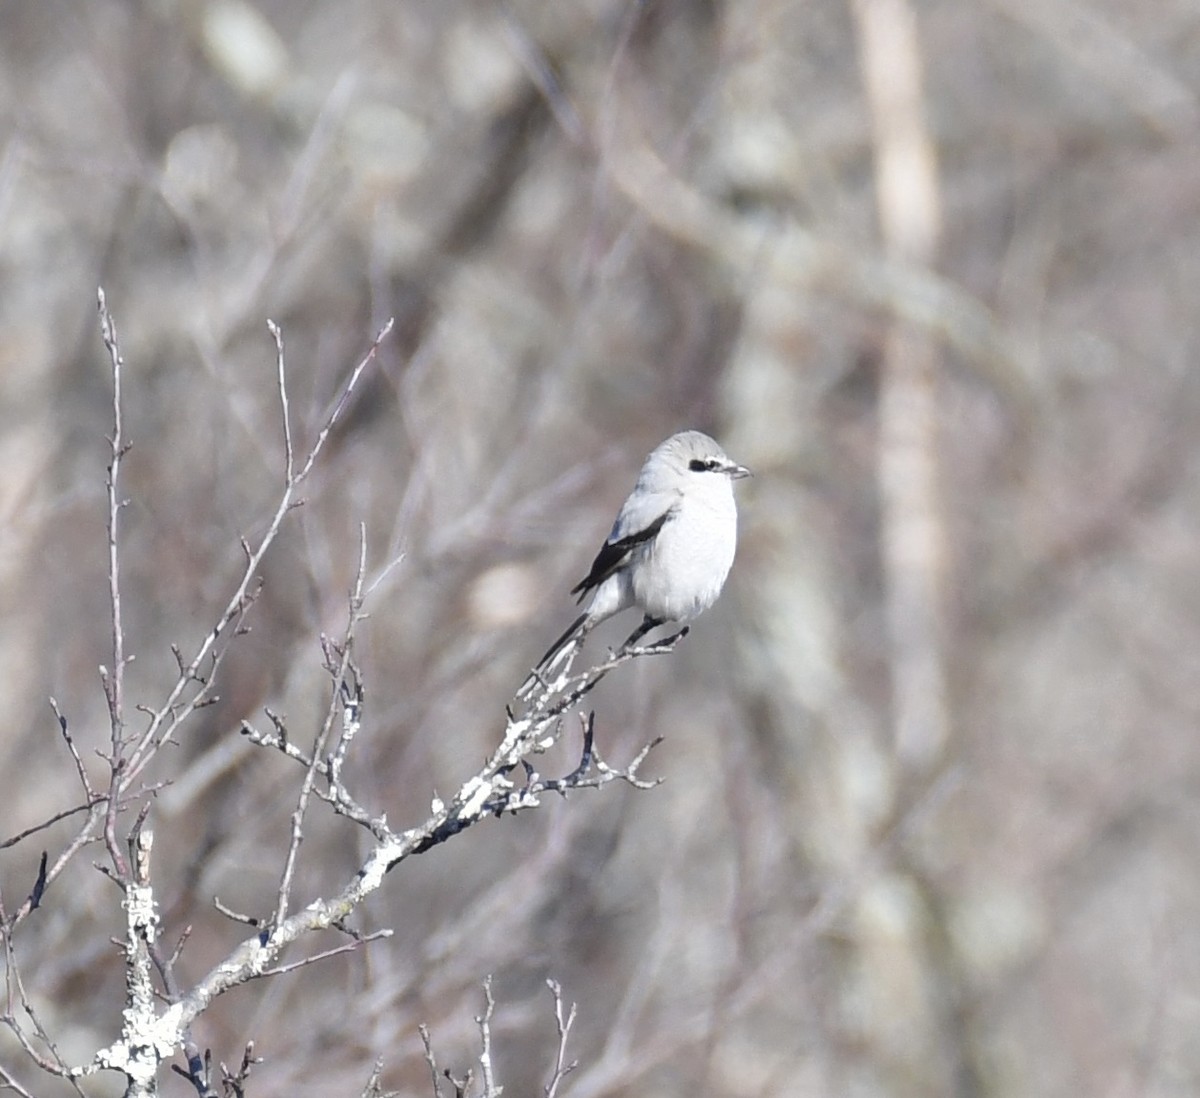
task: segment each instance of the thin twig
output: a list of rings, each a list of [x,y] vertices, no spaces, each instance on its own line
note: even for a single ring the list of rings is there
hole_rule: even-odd
[[[260,975],[265,976],[273,976],[280,975],[300,969],[335,956],[358,951],[362,946],[378,940],[390,938],[394,932],[389,928],[383,928],[368,934],[359,934],[350,942],[287,964],[265,969]]]
[[[77,815],[82,812],[88,812],[93,806],[89,804],[82,804],[56,813],[50,817],[0,842],[0,851],[16,845],[25,839],[49,828],[61,820]]]
[[[434,1098],[443,1098],[441,1086],[441,1079],[436,1061],[429,1028],[423,1023],[418,1026],[418,1031],[424,1047],[425,1059],[430,1071],[434,1092]]]
[[[116,836],[116,822],[126,763],[125,751],[123,682],[126,663],[120,588],[118,522],[124,503],[119,497],[121,460],[128,449],[123,432],[122,387],[123,358],[120,351],[115,323],[108,309],[103,288],[97,293],[102,337],[110,358],[113,387],[112,405],[113,431],[110,440],[110,458],[106,478],[108,573],[112,640],[112,669],[100,668],[109,715],[111,743],[109,758],[110,778],[104,822],[105,843],[117,877],[121,882],[129,882],[130,868]]]
[[[66,866],[82,847],[96,839],[96,834],[102,823],[105,813],[104,801],[91,806],[88,817],[67,847],[63,849],[46,872],[43,889],[55,880]],[[16,926],[26,918],[33,909],[32,903],[28,900],[12,913],[11,917],[0,926],[0,932],[7,938]]]
[[[287,391],[283,338],[281,329],[275,322],[268,320],[267,325],[276,345],[277,353],[277,385],[281,407],[281,415],[285,449],[285,484],[291,485],[294,474],[294,453],[288,396]]]
[[[288,849],[278,891],[272,927],[280,926],[287,914],[300,845],[303,840],[303,825],[317,776],[323,772],[335,779],[333,759],[327,760],[327,746],[331,738],[339,710],[343,697],[343,690],[351,665],[351,653],[356,627],[362,616],[362,592],[366,567],[366,527],[360,527],[360,549],[355,581],[350,595],[347,626],[334,663],[329,666],[333,684],[324,720],[315,740],[291,819],[291,830]]]
[[[215,646],[231,625],[238,626],[256,593],[257,573],[262,561],[278,535],[284,519],[296,504],[298,490],[311,471],[365,371],[375,360],[382,342],[392,330],[394,320],[389,320],[382,328],[341,389],[339,395],[299,469],[295,470],[282,491],[266,530],[255,546],[244,543],[246,561],[239,581],[213,629],[205,636],[159,708],[152,713],[146,729],[142,732],[129,755],[129,762],[123,783],[125,789],[147,765],[157,749],[196,708],[211,689],[211,684],[202,688],[189,701],[183,698],[189,685],[194,683],[199,670],[213,655]]]
[[[79,1096],[83,1098],[83,1093],[77,1082],[70,1076],[70,1071],[44,1026],[26,991],[13,947],[10,933],[4,935],[4,945],[6,976],[6,1001],[4,1014],[0,1018],[0,1022],[12,1032],[25,1053],[40,1069],[48,1074],[67,1080]],[[18,1004],[31,1023],[38,1038],[51,1053],[52,1059],[42,1055],[33,1045],[23,1028],[16,1020],[16,1008]],[[0,921],[8,922],[0,908]]]
[[[554,1069],[551,1079],[544,1088],[544,1098],[556,1098],[559,1086],[563,1079],[578,1066],[577,1060],[566,1064],[566,1048],[569,1035],[576,1018],[576,1004],[572,1003],[568,1012],[564,1014],[561,984],[549,978],[546,982],[554,998],[556,1024],[559,1039]]]
[[[385,1095],[381,1088],[381,1083],[384,1062],[382,1057],[378,1057],[374,1062],[371,1074],[366,1085],[361,1093],[360,1098],[399,1098],[398,1092],[389,1092]]]
[[[355,584],[350,597],[349,617],[352,627],[345,640],[346,659],[344,676],[340,679],[339,684],[342,700],[342,733],[334,750],[328,760],[328,776],[331,787],[335,790],[342,789],[341,772],[347,753],[360,727],[365,693],[361,676],[351,657],[350,644],[353,634],[353,626],[361,616],[364,599],[363,585],[366,572],[367,542],[366,523],[359,523],[359,553]]]
[[[475,1018],[480,1031],[481,1047],[479,1059],[484,1088],[482,1098],[495,1098],[500,1092],[495,1085],[491,1052],[491,1024],[495,1009],[495,1002],[492,989],[492,976],[488,975],[483,982],[486,1006],[483,1015]]]
[[[243,914],[235,911],[224,904],[219,897],[213,896],[213,904],[217,911],[231,920],[252,927],[257,928],[262,925],[262,920],[256,917]]]
[[[34,1098],[33,1094],[27,1090],[0,1064],[0,1083],[4,1084],[0,1086],[0,1090],[7,1090],[12,1092],[23,1098]]]
[[[49,703],[59,725],[60,732],[75,764],[78,776],[87,797],[88,804],[93,803],[98,798],[91,785],[87,772],[69,729],[68,721],[61,711],[55,698],[51,696]]]

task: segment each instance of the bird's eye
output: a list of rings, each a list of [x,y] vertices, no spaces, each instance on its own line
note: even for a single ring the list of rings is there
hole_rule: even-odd
[[[698,472],[707,471],[710,467],[708,463],[700,459],[692,459],[689,463],[689,469],[694,472]]]

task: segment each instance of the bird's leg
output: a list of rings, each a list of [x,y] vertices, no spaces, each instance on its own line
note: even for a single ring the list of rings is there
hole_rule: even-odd
[[[621,651],[627,651],[635,645],[650,632],[664,623],[665,619],[658,619],[646,614],[642,622],[626,640],[622,646]]]

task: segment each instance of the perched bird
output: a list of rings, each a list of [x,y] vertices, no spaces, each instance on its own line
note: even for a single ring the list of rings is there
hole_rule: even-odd
[[[751,475],[749,470],[731,460],[711,437],[691,429],[671,436],[650,453],[587,576],[570,591],[582,602],[590,593],[587,608],[544,655],[520,692],[523,697],[576,650],[593,627],[629,607],[639,607],[645,618],[624,645],[632,645],[660,624],[689,621],[710,607],[720,594],[736,553],[737,520],[732,481]]]

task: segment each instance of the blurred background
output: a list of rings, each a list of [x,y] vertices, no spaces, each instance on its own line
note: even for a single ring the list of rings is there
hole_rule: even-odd
[[[479,827],[397,869],[355,925],[396,928],[393,939],[226,995],[200,1019],[195,1038],[231,1065],[256,1041],[253,1096],[359,1094],[379,1055],[386,1085],[407,1096],[432,1093],[416,1025],[429,1024],[441,1062],[461,1074],[476,1053],[482,977],[495,974],[497,1072],[512,1095],[541,1093],[557,1044],[547,976],[580,1006],[563,1094],[691,1096],[1170,1096],[1200,1087],[1200,748],[1197,725],[1200,348],[1200,7],[1097,0],[507,0],[45,0],[0,6],[0,838],[79,802],[78,782],[46,699],[56,697],[98,781],[108,730],[96,666],[110,660],[103,489],[112,398],[94,300],[105,287],[127,358],[123,566],[131,704],[155,705],[226,602],[242,565],[239,537],[261,535],[282,486],[282,440],[268,317],[283,327],[298,442],[310,442],[339,386],[389,316],[397,322],[263,571],[264,590],[208,708],[158,761],[155,869],[168,941],[192,926],[180,974],[195,981],[246,934],[211,904],[263,915],[273,907],[299,773],[278,756],[246,748],[236,729],[271,705],[302,743],[328,697],[317,636],[341,629],[364,521],[372,592],[359,646],[368,710],[346,777],[361,801],[407,827],[473,772],[502,732],[505,702],[574,610],[569,599],[650,447],[682,426],[709,430],[757,476],[740,484],[740,553],[724,597],[673,656],[624,667],[595,696],[599,750],[617,765],[663,734],[645,769],[666,781],[650,793],[613,786]],[[91,866],[100,847],[85,849],[14,939],[26,983],[67,1060],[81,1062],[118,1033],[123,1003],[119,895]],[[301,856],[300,901],[342,886],[363,851],[359,832],[315,812]],[[41,849],[61,850],[70,822],[0,852],[0,887],[10,907],[28,893]],[[19,1068],[37,1095],[65,1089]],[[590,642],[596,655],[636,622]]]

